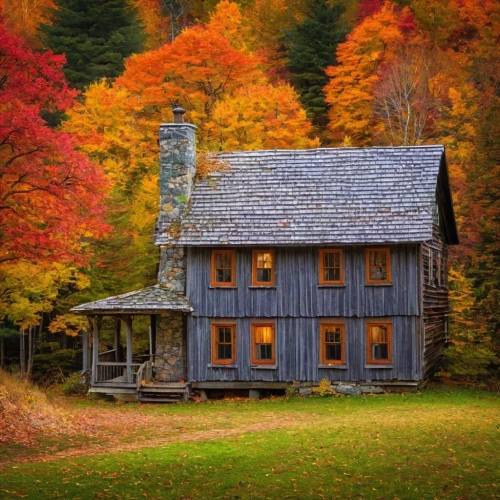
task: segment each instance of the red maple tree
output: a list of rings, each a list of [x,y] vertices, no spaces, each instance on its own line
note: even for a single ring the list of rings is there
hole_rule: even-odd
[[[78,150],[74,138],[58,130],[50,128],[42,117],[43,112],[65,111],[73,101],[76,93],[68,88],[61,70],[65,58],[48,52],[42,53],[32,52],[20,38],[8,33],[5,29],[4,21],[0,17],[0,262],[21,258],[38,258],[50,256],[53,260],[70,259],[77,262],[82,259],[81,246],[82,238],[89,236],[100,236],[106,229],[101,202],[107,182],[104,175],[100,169]]]

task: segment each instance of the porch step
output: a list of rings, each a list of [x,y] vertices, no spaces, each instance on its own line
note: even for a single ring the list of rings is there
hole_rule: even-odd
[[[190,392],[190,386],[186,383],[153,383],[149,384],[143,385],[139,388],[138,400],[141,402],[156,403],[167,403],[184,402],[188,401]]]

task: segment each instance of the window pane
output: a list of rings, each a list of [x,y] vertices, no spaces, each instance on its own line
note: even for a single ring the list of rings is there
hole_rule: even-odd
[[[324,280],[327,281],[340,281],[340,268],[330,268],[328,269],[324,269]]]
[[[338,252],[326,252],[322,255],[324,255],[324,267],[340,267],[340,253]]]
[[[259,268],[261,269],[257,269],[257,282],[271,282],[271,269],[265,269]]]
[[[371,328],[372,342],[377,343],[386,343],[388,339],[387,330],[387,328],[382,326],[374,326],[372,327]]]
[[[231,359],[232,357],[232,345],[224,344],[219,344],[218,347],[218,359],[220,360],[224,360]]]
[[[341,336],[340,332],[326,332],[326,336],[325,341],[327,343],[340,343],[341,341]]]
[[[272,254],[270,253],[257,253],[257,268],[265,268],[269,269],[272,268]]]
[[[272,327],[268,326],[258,326],[260,327],[255,327],[255,342],[256,344],[267,343],[272,343],[273,341],[273,331]]]
[[[327,344],[326,347],[326,359],[329,360],[335,360],[339,361],[342,359],[341,352],[341,344]]]
[[[381,360],[388,359],[388,345],[386,344],[381,344],[373,343],[372,346],[372,359],[377,360]]]
[[[370,280],[383,280],[387,279],[387,268],[385,267],[370,267]]]
[[[256,356],[257,360],[272,360],[272,344],[258,344],[256,347]]]

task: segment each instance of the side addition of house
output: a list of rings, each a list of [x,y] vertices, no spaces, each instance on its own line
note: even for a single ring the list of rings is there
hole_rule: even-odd
[[[109,393],[126,393],[144,400],[165,400],[187,395],[191,388],[202,390],[246,389],[253,391],[284,388],[293,383],[348,382],[364,385],[416,387],[440,368],[441,355],[447,340],[447,246],[458,242],[444,148],[440,146],[261,151],[217,154],[215,159],[223,168],[204,179],[196,180],[195,127],[182,121],[183,110],[176,108],[174,123],[160,126],[161,171],[160,176],[161,200],[155,240],[161,255],[158,285],[79,306],[72,311],[92,317],[91,391]],[[150,322],[150,351],[142,359],[133,350],[133,320],[146,315]],[[103,317],[112,317],[115,323],[115,349],[99,353],[99,338]],[[126,349],[121,349],[120,324],[125,324]]]

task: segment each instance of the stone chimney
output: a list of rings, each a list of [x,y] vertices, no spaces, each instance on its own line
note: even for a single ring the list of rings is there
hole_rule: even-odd
[[[162,286],[176,293],[185,294],[185,253],[183,247],[176,245],[176,239],[179,235],[181,222],[184,215],[193,189],[196,170],[195,136],[196,126],[184,122],[183,117],[185,110],[177,106],[173,109],[174,123],[160,125],[159,139],[160,151],[160,203],[159,228],[164,233],[168,233],[171,243],[161,246],[159,281]]]

